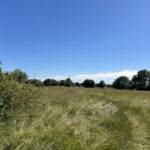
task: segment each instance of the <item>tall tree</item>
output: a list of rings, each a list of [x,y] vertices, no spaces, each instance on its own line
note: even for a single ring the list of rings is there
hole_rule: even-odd
[[[132,80],[133,84],[134,82],[134,87],[139,90],[147,90],[145,89],[149,88],[150,82],[150,71],[144,70],[142,70],[138,72],[137,75],[134,76]]]
[[[129,88],[129,84],[130,82],[129,78],[125,76],[120,76],[122,77],[119,77],[114,81],[112,86],[115,88],[120,89],[128,89]]]

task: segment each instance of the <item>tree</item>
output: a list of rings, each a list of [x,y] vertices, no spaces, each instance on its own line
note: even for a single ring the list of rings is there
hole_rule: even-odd
[[[95,86],[95,82],[93,80],[87,79],[82,83],[83,87],[90,88],[96,87]]]
[[[132,81],[134,84],[134,88],[138,90],[144,90],[149,89],[150,81],[150,71],[144,70],[142,70],[138,72],[137,75],[133,76]]]
[[[64,80],[60,80],[59,85],[61,86],[65,86],[66,81]]]
[[[81,87],[81,84],[78,82],[77,82],[74,84],[78,87]]]
[[[129,78],[125,76],[120,76],[122,77],[118,77],[114,82],[112,86],[115,88],[120,89],[128,89],[129,88],[129,84],[130,82]]]
[[[112,84],[107,84],[106,86],[109,88],[113,87],[112,86]]]
[[[65,82],[65,86],[69,87],[73,86],[73,83],[71,79],[69,78],[67,78]]]
[[[107,87],[106,86],[105,82],[103,80],[99,82],[101,83],[98,84],[98,87],[103,88]]]
[[[57,81],[54,79],[51,80],[51,85],[54,86],[55,86],[59,85],[58,81]]]
[[[150,82],[149,84],[146,89],[146,90],[150,90]]]
[[[55,86],[59,85],[58,81],[57,81],[54,79],[45,79],[47,80],[43,80],[45,81],[43,82],[45,86]]]
[[[47,79],[43,81],[44,85],[47,86],[51,86],[52,84],[52,83],[51,79]]]
[[[43,82],[37,79],[31,79],[30,81],[29,79],[27,83],[40,87],[44,86]]]
[[[9,79],[15,81],[19,83],[26,82],[28,80],[28,76],[27,76],[26,72],[21,71],[20,69],[17,69],[13,71],[7,74],[9,74]]]

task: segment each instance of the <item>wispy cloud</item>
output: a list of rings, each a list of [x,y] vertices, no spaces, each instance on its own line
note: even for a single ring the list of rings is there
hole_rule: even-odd
[[[130,79],[138,72],[135,70],[122,70],[124,71],[114,72],[108,72],[104,73],[104,72],[93,74],[82,74],[71,76],[69,77],[75,82],[82,82],[86,79],[92,79],[96,82],[100,82],[98,81],[103,80],[108,83],[112,83],[117,77],[122,76],[126,76],[130,78]],[[66,76],[51,76],[53,77],[49,77],[51,78],[59,80],[65,79],[68,77]]]

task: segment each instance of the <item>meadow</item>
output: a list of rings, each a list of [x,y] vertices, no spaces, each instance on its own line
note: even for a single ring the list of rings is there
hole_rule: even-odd
[[[0,123],[0,149],[3,150],[150,150],[150,92],[121,90],[93,88],[63,87],[34,87],[30,88],[22,87],[28,92],[22,92],[17,89],[13,98],[9,115],[10,116],[7,120]]]

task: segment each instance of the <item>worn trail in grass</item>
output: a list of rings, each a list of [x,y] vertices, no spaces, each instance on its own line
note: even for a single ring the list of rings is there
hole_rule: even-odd
[[[30,100],[29,102],[32,107],[27,106],[29,110],[22,112],[20,108],[18,113],[14,114],[13,118],[8,126],[10,133],[9,135],[2,134],[4,140],[2,142],[1,147],[5,148],[26,150],[30,149],[35,150],[150,150],[150,121],[149,117],[150,111],[150,93],[146,92],[140,92],[124,91],[105,89],[103,90],[99,89],[69,88],[54,87],[48,88],[40,89],[40,96],[35,100]]]
[[[114,97],[115,92],[116,92],[116,99],[112,97],[113,101],[113,102],[117,102],[120,106],[121,105],[123,111],[126,115],[128,119],[132,126],[132,132],[131,130],[132,138],[132,142],[133,148],[137,149],[138,150],[146,150],[150,149],[150,120],[148,116],[149,114],[150,108],[150,104],[149,93],[147,92],[132,92],[126,93],[129,91],[118,91],[114,91],[114,93],[110,92],[110,96],[111,95]]]

